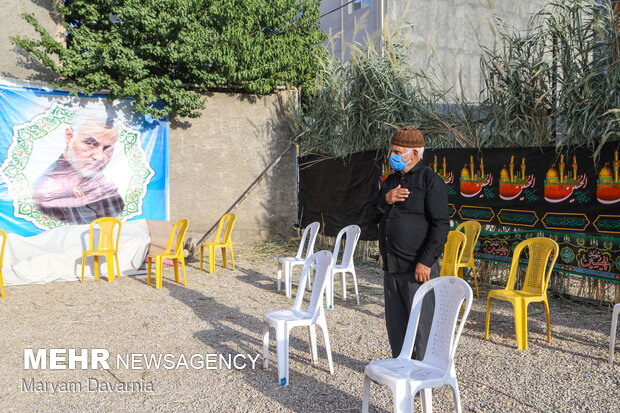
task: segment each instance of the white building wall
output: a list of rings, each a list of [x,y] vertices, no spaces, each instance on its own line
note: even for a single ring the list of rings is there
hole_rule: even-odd
[[[359,23],[365,14],[366,30],[357,32],[355,41],[362,41],[385,25],[392,34],[397,28],[401,28],[411,43],[409,60],[412,66],[426,69],[433,68],[443,85],[459,93],[462,87],[466,98],[472,101],[478,101],[484,86],[480,68],[481,45],[492,48],[496,40],[495,35],[491,28],[493,24],[493,15],[497,15],[506,23],[514,26],[519,30],[525,29],[529,18],[545,4],[546,0],[371,0],[370,5],[363,9],[353,12],[350,5],[324,17],[321,24],[322,29],[329,34],[345,33],[326,43],[332,55],[346,61],[350,56],[350,47],[345,46],[353,41],[355,21]],[[321,14],[326,13],[348,2],[350,0],[322,0],[321,5]],[[373,40],[380,44],[378,34]]]
[[[365,44],[368,38],[372,38],[378,50],[381,44],[380,37],[383,20],[381,16],[385,13],[385,5],[388,0],[361,0],[368,6],[355,10],[352,4],[347,4],[351,0],[322,0],[320,8],[321,15],[328,14],[321,19],[321,29],[325,31],[329,37],[325,44],[332,55],[344,61],[348,61],[351,54],[351,45],[357,42]]]
[[[394,30],[400,24],[411,25],[410,35],[411,45],[411,64],[426,69],[430,66],[437,68],[436,73],[445,86],[454,86],[454,90],[460,93],[462,86],[466,99],[477,102],[484,87],[480,67],[481,45],[492,49],[496,41],[496,36],[491,28],[494,24],[493,15],[498,16],[503,22],[524,31],[531,16],[544,5],[545,0],[419,0],[411,1],[407,10],[407,1],[388,1],[387,13],[390,29]]]

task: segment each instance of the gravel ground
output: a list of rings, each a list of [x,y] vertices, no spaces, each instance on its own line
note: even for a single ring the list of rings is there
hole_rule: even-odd
[[[319,365],[310,364],[307,329],[294,329],[291,334],[290,386],[278,386],[274,334],[272,330],[269,369],[263,370],[260,356],[254,370],[246,357],[247,368],[189,369],[182,365],[177,369],[131,369],[116,365],[117,355],[140,354],[172,354],[174,364],[195,354],[248,355],[254,359],[261,354],[263,314],[293,305],[275,287],[276,257],[295,251],[296,245],[258,244],[236,250],[237,271],[221,268],[219,258],[214,275],[199,271],[197,262],[188,263],[188,287],[174,283],[172,269],[166,269],[162,290],[146,286],[146,276],[123,277],[110,284],[105,281],[61,282],[5,288],[7,296],[0,304],[0,372],[0,412],[194,412],[337,412],[360,411],[364,368],[368,361],[390,357],[383,317],[382,275],[376,264],[358,265],[361,306],[340,300],[340,282],[336,284],[335,310],[326,313],[336,373],[330,376],[319,332]],[[540,302],[530,306],[528,351],[517,351],[511,304],[493,300],[490,340],[484,340],[484,323],[487,287],[481,286],[481,299],[474,302],[457,354],[456,366],[464,412],[620,412],[620,353],[617,347],[616,362],[612,367],[607,362],[611,309],[551,298],[552,342],[546,343],[544,310]],[[24,370],[24,348],[101,348],[110,351],[110,369]],[[393,406],[389,389],[374,384],[371,388],[371,412],[390,412]],[[436,412],[453,412],[454,404],[449,386],[433,392],[433,407]],[[31,382],[74,383],[72,391],[27,391]],[[132,392],[117,391],[120,383],[137,382]],[[103,382],[118,388],[109,392]]]

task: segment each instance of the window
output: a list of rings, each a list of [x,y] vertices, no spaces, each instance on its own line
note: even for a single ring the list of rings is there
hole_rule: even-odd
[[[353,12],[367,7],[370,6],[371,2],[371,0],[354,0],[352,4],[352,10]]]

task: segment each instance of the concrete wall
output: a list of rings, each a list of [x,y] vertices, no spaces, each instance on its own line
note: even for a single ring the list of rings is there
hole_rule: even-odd
[[[364,3],[365,7],[355,10],[352,4],[345,5],[350,0],[322,0],[320,8],[321,15],[325,15],[321,21],[321,29],[327,33],[329,37],[325,44],[332,55],[342,60],[349,60],[351,52],[351,45],[355,42],[364,43],[371,37],[378,51],[381,45],[380,34],[382,30],[382,3],[385,5],[386,0],[370,0],[370,3]]]
[[[385,25],[391,34],[399,27],[411,43],[409,62],[413,68],[429,69],[429,56],[434,55],[430,66],[435,68],[440,81],[447,87],[455,86],[454,91],[460,92],[462,86],[466,97],[472,101],[478,101],[484,85],[479,62],[481,54],[479,43],[492,48],[496,39],[490,27],[493,22],[493,14],[497,15],[506,23],[514,26],[520,30],[525,28],[529,18],[545,4],[546,0],[530,0],[526,1],[504,0],[372,0],[368,7],[354,12],[347,6],[324,17],[321,23],[321,28],[328,33],[343,33],[333,41],[325,43],[333,56],[345,61],[349,59],[350,53],[347,43],[363,41],[376,30],[380,30]],[[321,13],[326,13],[348,2],[344,0],[322,0],[321,5]],[[364,14],[366,30],[358,32],[354,39],[353,32],[355,19],[359,23]],[[378,42],[380,37],[375,34],[373,41]]]
[[[490,27],[493,23],[493,15],[500,17],[504,23],[514,26],[518,30],[525,30],[529,18],[545,4],[544,0],[517,1],[511,0],[411,0],[388,1],[387,13],[392,31],[400,22],[412,26],[409,38],[412,43],[410,64],[427,69],[430,54],[434,55],[435,60],[431,61],[433,66],[442,68],[437,72],[446,87],[454,85],[456,91],[460,92],[462,86],[467,98],[472,101],[478,101],[480,94],[484,87],[480,64],[481,49],[479,43],[492,49],[497,39]],[[409,6],[405,13],[407,2]]]
[[[195,241],[209,229],[267,167],[273,161],[288,147],[289,132],[283,110],[288,93],[282,93],[257,97],[246,95],[217,93],[209,95],[205,110],[200,118],[188,120],[171,119],[170,134],[170,190],[171,221],[186,218],[190,219],[190,231]],[[244,200],[236,211],[238,217],[233,236],[236,243],[240,243],[293,236],[293,223],[297,221],[297,194],[296,151],[293,145],[277,164]]]
[[[32,27],[21,18],[21,13],[32,13],[47,31],[61,41],[63,37],[64,29],[60,25],[62,18],[56,13],[53,0],[22,0],[18,1],[12,0],[0,0],[0,9],[2,13],[0,29],[0,77],[5,77],[26,80],[48,81],[54,78],[54,74],[22,50],[12,45],[9,36],[21,35],[31,38],[39,38]]]

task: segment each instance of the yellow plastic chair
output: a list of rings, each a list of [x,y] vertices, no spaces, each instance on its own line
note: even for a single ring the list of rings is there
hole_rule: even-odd
[[[223,266],[227,269],[226,252],[227,247],[230,251],[232,265],[232,269],[235,269],[231,235],[237,216],[235,213],[227,213],[220,220],[215,239],[215,241],[202,243],[200,249],[200,269],[203,270],[203,256],[204,248],[207,247],[209,251],[209,258],[210,274],[214,273],[215,267],[215,248],[221,248],[223,262]],[[221,242],[220,239],[225,224],[225,229],[223,239]]]
[[[493,298],[511,302],[514,308],[515,326],[517,345],[520,350],[527,350],[527,308],[529,303],[543,301],[547,322],[547,342],[550,342],[550,329],[549,306],[546,292],[552,271],[559,252],[559,245],[549,238],[537,237],[520,242],[514,252],[507,284],[505,289],[497,290],[491,290],[488,295],[486,318],[486,333],[485,337],[488,341],[491,300]],[[526,247],[529,252],[529,256],[526,274],[521,291],[514,289],[517,277],[520,255]],[[546,270],[549,260],[551,265]]]
[[[183,274],[183,283],[186,287],[186,273],[184,257],[184,240],[189,224],[187,219],[184,219],[177,222],[172,228],[165,252],[153,254],[148,256],[147,273],[148,271],[148,285],[151,286],[151,266],[153,259],[155,260],[156,278],[156,288],[160,289],[162,286],[163,259],[171,259],[173,263],[175,275],[175,280],[178,284],[179,280],[178,264],[181,263]],[[172,251],[172,245],[175,239],[176,234],[176,243]]]
[[[477,221],[466,221],[457,226],[456,231],[464,231],[468,241],[465,243],[463,256],[458,265],[458,276],[463,279],[464,268],[468,267],[472,269],[476,292],[476,296],[478,300],[479,298],[478,285],[473,253],[481,231],[481,224]]]
[[[456,276],[457,272],[457,266],[463,256],[464,246],[466,243],[466,235],[459,231],[450,231],[447,237],[447,241],[444,247],[443,259],[441,265],[441,269],[440,276]]]
[[[2,242],[0,254],[0,297],[4,300],[5,296],[3,284],[2,272],[1,271],[3,263],[3,258],[7,236],[6,232],[2,230],[0,230],[0,234],[2,237]]]
[[[84,269],[86,256],[94,256],[94,266],[95,278],[99,279],[99,256],[105,256],[108,270],[108,282],[114,281],[114,271],[113,260],[116,259],[116,265],[119,279],[120,277],[120,272],[117,254],[121,228],[121,221],[113,217],[102,217],[91,222],[89,230],[90,237],[88,250],[82,253],[82,274],[81,281],[83,284],[84,278]],[[97,224],[99,227],[99,240],[97,246],[98,250],[94,250],[94,231]],[[118,230],[114,241],[114,234],[116,225],[118,225]]]

